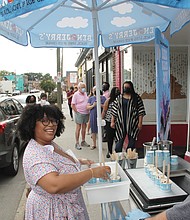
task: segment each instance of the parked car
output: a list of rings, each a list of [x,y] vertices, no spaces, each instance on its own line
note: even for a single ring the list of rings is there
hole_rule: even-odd
[[[41,102],[39,102],[39,97],[35,94],[20,94],[22,95],[18,95],[14,96],[14,99],[18,100],[24,108],[26,105],[26,98],[30,95],[35,95],[36,99],[36,102],[37,104]]]
[[[11,176],[15,176],[17,174],[19,167],[19,155],[21,151],[26,145],[27,143],[21,140],[19,136],[16,128],[17,122],[18,121],[23,110],[23,106],[20,103],[20,102],[13,98],[7,97],[0,97],[0,169],[6,174]]]
[[[20,95],[22,93],[18,90],[16,90],[12,92],[12,96]]]

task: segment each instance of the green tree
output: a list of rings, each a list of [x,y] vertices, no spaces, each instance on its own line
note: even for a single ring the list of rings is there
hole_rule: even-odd
[[[56,83],[54,82],[52,81],[54,80],[49,79],[45,80],[47,79],[43,79],[40,84],[40,86],[46,93],[47,91],[49,95],[56,87]]]
[[[15,75],[15,73],[14,72],[10,72],[5,70],[1,70],[0,73],[1,78],[2,77],[8,75]]]
[[[39,81],[43,80],[43,74],[42,73],[38,73],[28,72],[30,73],[25,73],[23,74],[28,76],[28,80],[31,81]]]
[[[51,75],[48,73],[43,76],[43,80],[53,80]]]

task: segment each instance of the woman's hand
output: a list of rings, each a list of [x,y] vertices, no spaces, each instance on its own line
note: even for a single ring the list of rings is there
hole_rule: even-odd
[[[114,129],[115,129],[115,119],[112,115],[111,120],[111,122],[110,127]]]
[[[111,169],[109,166],[100,166],[96,167],[90,168],[92,171],[93,175],[92,177],[98,178],[102,178],[106,180],[109,179],[110,179]]]
[[[115,127],[115,122],[111,122],[110,127],[114,129]]]
[[[79,159],[80,164],[83,165],[88,165],[90,168],[91,164],[93,164],[94,162],[94,161],[87,159]]]
[[[142,128],[142,123],[138,123],[138,129],[141,130]]]

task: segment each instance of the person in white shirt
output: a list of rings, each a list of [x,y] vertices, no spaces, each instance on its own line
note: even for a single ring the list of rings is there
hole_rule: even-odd
[[[50,104],[47,100],[47,94],[45,93],[41,93],[40,98],[40,103],[42,106],[45,105],[50,105]]]

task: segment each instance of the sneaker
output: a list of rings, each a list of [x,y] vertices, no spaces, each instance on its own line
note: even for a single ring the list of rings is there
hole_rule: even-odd
[[[82,141],[81,144],[82,147],[90,147],[90,145],[85,142],[87,141]]]
[[[91,148],[89,149],[93,150],[97,147],[95,146],[91,146]]]
[[[77,143],[76,142],[75,147],[77,150],[81,150],[82,149],[80,145]]]

